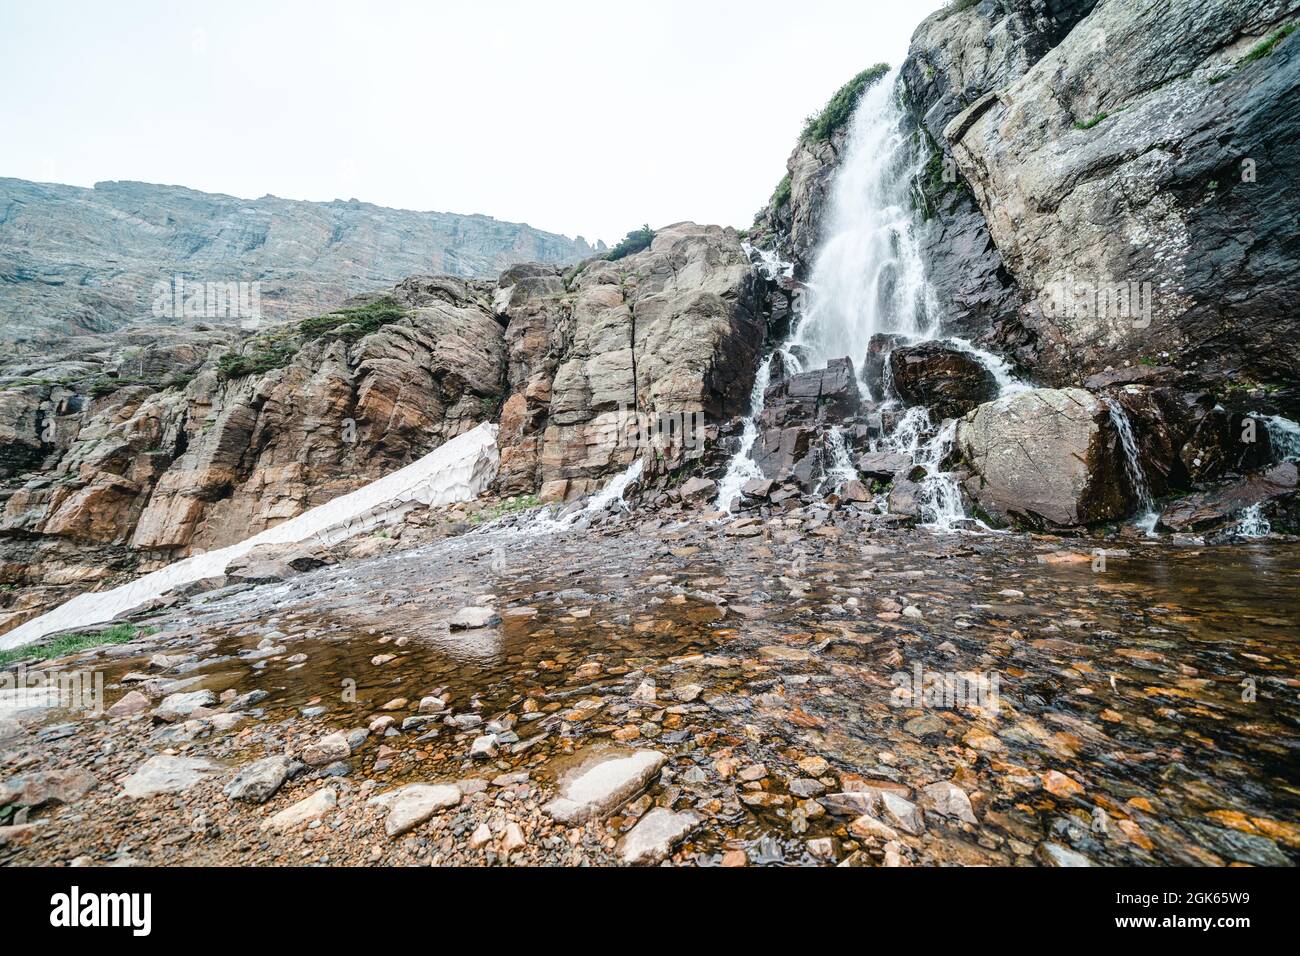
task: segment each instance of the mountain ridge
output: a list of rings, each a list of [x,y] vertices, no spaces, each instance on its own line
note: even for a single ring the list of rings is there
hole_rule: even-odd
[[[354,199],[314,202],[267,195],[249,199],[182,186],[110,180],[83,187],[0,178],[0,339],[33,343],[80,332],[111,332],[136,322],[157,323],[152,290],[178,276],[202,283],[260,283],[259,319],[273,323],[304,318],[335,308],[352,296],[387,288],[409,275],[434,272],[466,278],[492,277],[516,261],[568,264],[599,252],[584,241],[483,215],[394,209]]]

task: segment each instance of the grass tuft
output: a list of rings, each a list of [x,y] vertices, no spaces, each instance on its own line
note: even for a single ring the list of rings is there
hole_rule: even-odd
[[[45,643],[0,651],[0,668],[18,661],[35,659],[41,661],[55,659],[95,647],[128,643],[138,638],[156,633],[157,628],[142,628],[124,622],[99,632],[61,635]]]

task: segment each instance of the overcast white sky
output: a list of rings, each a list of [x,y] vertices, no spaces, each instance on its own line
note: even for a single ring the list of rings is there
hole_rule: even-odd
[[[901,62],[914,26],[944,0],[641,0],[468,0],[464,2],[229,0],[222,2],[0,0],[0,176],[83,185],[114,178],[173,184],[250,198],[271,194],[300,200],[358,199],[398,208],[484,214],[611,243],[635,226],[683,220],[746,226],[779,180],[804,119],[856,72],[878,61]]]

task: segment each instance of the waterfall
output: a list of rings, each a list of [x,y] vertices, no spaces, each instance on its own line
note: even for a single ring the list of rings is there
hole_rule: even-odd
[[[829,452],[830,461],[817,488],[818,494],[828,483],[833,487],[839,487],[847,482],[858,478],[858,473],[853,464],[843,431],[840,426],[834,426],[828,430],[826,437],[826,451]]]
[[[750,413],[744,424],[740,445],[720,483],[716,507],[720,512],[729,512],[741,495],[741,488],[751,480],[760,480],[765,477],[752,455],[759,433],[759,422],[765,407],[766,390],[771,383],[771,356],[764,358],[757,372],[750,403]],[[781,260],[775,251],[758,250],[746,242],[742,248],[751,259],[758,258],[756,266],[764,277],[770,281],[793,277],[794,265]],[[793,353],[783,346],[775,350],[781,353],[786,369],[797,370],[801,366]]]
[[[1149,536],[1153,536],[1159,517],[1145,474],[1140,462],[1139,451],[1130,420],[1126,412],[1118,402],[1110,398],[1103,398],[1109,410],[1111,420],[1120,437],[1125,457],[1125,465],[1134,491],[1138,496],[1141,515],[1136,524]]]
[[[521,532],[528,535],[538,535],[554,533],[570,529],[585,516],[594,516],[606,510],[612,502],[617,502],[623,511],[630,511],[625,500],[626,490],[640,478],[644,470],[644,459],[638,457],[628,468],[610,481],[583,506],[557,518],[552,509],[542,509],[526,524],[519,528]]]
[[[898,73],[895,69],[865,92],[852,120],[842,164],[835,175],[828,201],[823,233],[825,237],[815,257],[803,314],[792,343],[807,350],[811,367],[823,367],[832,359],[848,356],[859,366],[867,352],[869,340],[879,332],[893,332],[923,339],[932,338],[937,331],[937,312],[919,251],[910,185],[923,162],[907,130],[896,87]]]
[[[787,361],[787,367],[820,369],[833,359],[849,356],[862,374],[870,340],[879,333],[897,334],[910,342],[925,342],[941,337],[940,311],[921,256],[912,187],[927,158],[918,148],[899,98],[897,69],[866,90],[852,119],[843,156],[827,198],[822,240],[815,255],[806,293],[797,304],[792,338],[780,349],[786,357],[802,356],[806,362]],[[911,409],[886,441],[892,450],[904,451],[926,470],[920,495],[927,528],[952,531],[965,520],[962,491],[954,475],[940,469],[955,443],[955,423],[935,429],[925,409]],[[766,361],[759,372],[740,447],[721,483],[717,507],[729,512],[747,481],[763,476],[752,455],[771,371]],[[1030,387],[1016,380],[1006,361],[963,340],[953,338],[952,345],[976,357],[993,374],[1003,397]],[[831,429],[825,439],[833,460],[818,490],[829,481],[856,477],[841,430]],[[764,276],[772,280],[792,276],[792,267],[772,254],[747,250]]]
[[[882,450],[906,455],[926,472],[920,483],[920,501],[923,527],[942,533],[951,533],[966,525],[974,525],[985,531],[992,531],[986,524],[966,517],[960,485],[953,473],[942,471],[942,463],[951,453],[956,437],[956,420],[950,420],[934,432],[928,409],[919,406],[908,409],[891,434],[880,443]]]
[[[1240,537],[1250,539],[1264,538],[1271,534],[1271,524],[1263,514],[1261,503],[1257,503],[1242,512],[1240,520],[1235,530],[1235,534]]]
[[[764,360],[758,371],[751,399],[751,412],[744,425],[739,449],[730,462],[726,473],[720,483],[717,507],[719,511],[728,512],[741,495],[741,490],[748,481],[761,479],[765,476],[751,455],[758,436],[759,421],[765,406],[765,392],[770,382],[771,372],[771,360]]]
[[[1300,461],[1300,424],[1281,416],[1268,416],[1254,415],[1253,417],[1263,421],[1269,435],[1275,458],[1279,461]]]

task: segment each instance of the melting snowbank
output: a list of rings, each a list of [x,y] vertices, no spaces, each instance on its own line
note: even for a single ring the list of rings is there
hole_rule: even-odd
[[[82,595],[0,637],[0,649],[18,648],[51,633],[106,623],[178,587],[220,575],[231,562],[261,545],[296,543],[311,539],[327,546],[397,520],[417,506],[434,506],[475,499],[496,478],[499,462],[496,425],[485,424],[454,439],[409,466],[230,547],[189,557],[113,590]]]

